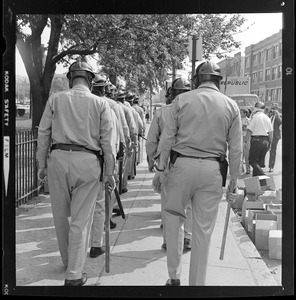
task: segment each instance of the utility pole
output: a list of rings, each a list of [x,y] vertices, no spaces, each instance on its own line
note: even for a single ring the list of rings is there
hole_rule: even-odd
[[[195,69],[196,53],[196,35],[193,35],[192,38],[192,66],[191,87],[192,91],[194,89],[194,85],[193,78],[195,74]]]
[[[175,60],[173,60],[172,71],[172,81],[173,83],[176,78],[176,73]]]
[[[189,40],[189,58],[192,62],[191,82],[191,88],[194,89],[193,78],[195,74],[195,63],[196,61],[200,61],[202,58],[202,37],[197,37],[196,35],[192,35]]]

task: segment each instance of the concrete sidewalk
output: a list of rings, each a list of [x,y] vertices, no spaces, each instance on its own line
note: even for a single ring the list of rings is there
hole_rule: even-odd
[[[160,226],[160,195],[154,192],[151,185],[154,173],[148,173],[147,164],[146,160],[137,167],[136,178],[128,181],[128,192],[120,196],[126,215],[125,221],[120,216],[111,218],[118,226],[110,232],[111,253],[109,274],[105,272],[105,255],[95,258],[86,257],[85,271],[89,277],[85,286],[163,286],[168,278],[166,259],[166,252],[161,249],[162,239],[162,230]],[[17,210],[16,223],[16,286],[63,286],[65,270],[61,261],[54,228],[49,195],[41,195],[35,200],[35,204],[25,205]],[[222,199],[219,208],[216,226],[213,232],[206,285],[211,286],[278,286],[260,255],[242,227],[237,218],[231,210],[229,225],[224,256],[224,261],[219,259],[227,205],[226,201]],[[188,280],[190,252],[183,254],[183,268],[181,280],[181,285],[188,286]]]

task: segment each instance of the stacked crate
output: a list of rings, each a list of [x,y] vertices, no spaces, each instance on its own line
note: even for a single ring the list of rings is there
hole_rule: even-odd
[[[274,181],[272,176],[267,176],[257,176],[244,179],[245,187],[245,191],[243,197],[239,192],[238,203],[242,202],[241,209],[242,209],[241,222],[250,238],[253,242],[258,250],[266,250],[269,254],[269,258],[276,259],[281,259],[282,231],[282,205],[281,192],[280,190],[276,191]]]

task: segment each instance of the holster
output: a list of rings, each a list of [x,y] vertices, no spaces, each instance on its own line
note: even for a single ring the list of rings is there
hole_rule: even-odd
[[[179,153],[173,150],[171,150],[170,153],[170,163],[173,164],[174,164],[177,158]]]
[[[117,153],[116,160],[120,160],[121,158],[123,161],[124,153],[124,146],[122,142],[120,142],[119,147],[119,151]]]
[[[104,168],[104,159],[103,155],[98,154],[97,156],[98,162],[99,160],[101,170],[100,181],[101,183],[103,180],[103,178],[104,174],[103,176],[104,171],[103,166]]]
[[[219,161],[221,176],[222,174],[222,186],[225,187],[226,183],[228,168],[228,162],[226,158],[226,155],[222,154],[221,153]]]

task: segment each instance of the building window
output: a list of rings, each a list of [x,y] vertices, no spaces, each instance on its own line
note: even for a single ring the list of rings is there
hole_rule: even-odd
[[[278,67],[273,67],[272,70],[272,80],[278,79],[277,78],[277,73]]]
[[[267,49],[266,52],[266,61],[272,60],[271,59],[271,49]]]
[[[277,90],[275,89],[271,89],[271,101],[274,102],[275,102],[277,97],[276,98],[276,94]]]
[[[277,91],[277,100],[275,101],[282,102],[282,88],[278,88]]]
[[[266,69],[265,74],[265,81],[269,81],[270,79],[270,69]]]
[[[282,43],[280,43],[279,46],[279,56],[282,56]]]
[[[259,71],[258,82],[262,82],[263,80],[263,71]]]
[[[264,60],[264,52],[261,52],[257,55],[259,55],[258,61],[259,59],[259,64],[262,64]]]
[[[278,78],[282,78],[282,65],[279,65],[278,68]]]
[[[254,66],[256,66],[258,62],[257,63],[258,55],[259,54],[255,54],[253,55],[252,64]]]
[[[254,84],[257,83],[257,72],[253,72],[255,73],[252,73],[251,82],[252,83]]]
[[[270,91],[271,92],[270,90],[266,90],[266,102],[270,101],[271,99]]]
[[[273,47],[273,59],[277,58],[278,57],[279,47],[278,45],[277,45]]]
[[[245,66],[246,68],[250,67],[250,57],[246,57],[245,62]]]

